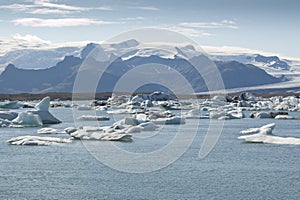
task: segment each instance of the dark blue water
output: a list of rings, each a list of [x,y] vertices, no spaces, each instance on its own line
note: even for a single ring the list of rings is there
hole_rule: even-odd
[[[208,124],[208,120],[201,120],[200,128],[192,145],[178,160],[167,167],[150,173],[134,174],[117,171],[102,164],[91,155],[79,140],[71,144],[65,144],[57,146],[15,146],[6,144],[6,140],[19,135],[36,135],[37,128],[10,129],[6,128],[0,129],[0,199],[296,199],[300,199],[300,146],[263,144],[246,144],[237,139],[240,130],[247,128],[260,126],[272,122],[276,122],[274,134],[278,135],[300,137],[300,125],[298,120],[286,120],[278,121],[266,119],[244,119],[226,121],[221,137],[212,152],[204,159],[199,159],[198,155]],[[176,133],[172,131],[176,126],[170,126],[169,131],[154,137],[150,140],[137,139],[130,143],[119,143],[118,145],[127,149],[138,148],[148,151],[152,150],[154,146],[164,145]],[[56,108],[50,111],[65,122],[51,127],[62,128],[73,125],[71,109]],[[188,120],[187,125],[195,123],[195,120]],[[58,137],[65,137],[63,134]]]

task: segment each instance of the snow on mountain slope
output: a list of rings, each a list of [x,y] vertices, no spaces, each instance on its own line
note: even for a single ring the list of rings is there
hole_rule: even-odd
[[[17,50],[9,52],[6,54],[2,56],[0,56],[0,68],[5,68],[8,64],[13,63],[16,67],[26,69],[40,69],[47,68],[53,66],[58,62],[62,60],[66,56],[75,55],[73,56],[78,56],[80,48],[76,47],[62,47],[58,48],[42,50],[34,49],[21,50]]]
[[[203,46],[202,48],[208,53],[213,60],[231,61],[234,60],[246,64],[252,64],[261,68],[271,74],[280,72],[281,73],[288,73],[288,71],[300,71],[300,58],[294,58],[282,56],[278,54],[274,53],[260,51],[237,47],[229,47],[225,46],[223,47]]]
[[[44,43],[36,47],[25,45],[22,50],[20,46],[15,50],[9,51],[0,57],[0,69],[11,63],[18,69],[45,69],[54,66],[66,56],[72,56],[80,59],[84,59],[92,52],[94,48],[98,47],[104,52],[110,55],[109,59],[119,59],[119,65],[123,66],[121,72],[129,66],[129,64],[134,67],[137,63],[132,62],[139,60],[138,63],[146,61],[165,62],[177,66],[176,62],[203,55],[207,55],[216,62],[225,83],[226,88],[231,90],[238,89],[240,90],[253,89],[272,88],[284,88],[291,87],[300,83],[300,59],[283,58],[275,54],[234,47],[203,47],[204,51],[198,47],[185,43],[178,43],[174,44],[166,43],[156,43],[146,44],[133,39],[117,43],[92,43],[82,46],[83,42],[77,45],[70,45],[58,47],[57,45]],[[62,91],[69,91],[74,77],[74,73],[71,69],[72,76],[68,77],[62,77],[63,83],[56,85],[58,83],[38,83],[44,86],[36,90],[53,91],[58,87]],[[12,92],[22,91],[21,89],[11,88]],[[29,73],[29,71],[24,71],[16,70],[21,73]],[[251,70],[251,76],[248,76],[247,70]],[[259,81],[255,74],[260,74]],[[118,74],[118,70],[114,70],[114,74]],[[114,81],[117,77],[109,77]],[[276,77],[279,79],[272,79],[272,76]],[[30,86],[28,86],[26,91],[30,90]],[[4,80],[7,76],[2,78],[2,83]],[[194,76],[189,78],[196,80]],[[237,78],[242,75],[241,80]],[[247,77],[248,84],[245,78],[242,77]],[[47,89],[47,85],[51,86]],[[68,84],[68,88],[64,87]]]
[[[38,69],[47,68],[53,66],[58,62],[62,60],[66,56],[72,55],[77,56],[81,50],[88,42],[84,41],[85,42],[59,43],[53,43],[49,41],[44,40],[33,35],[23,35],[17,34],[10,38],[0,38],[0,42],[1,46],[0,51],[0,74],[8,64],[14,64],[17,68],[32,69]]]

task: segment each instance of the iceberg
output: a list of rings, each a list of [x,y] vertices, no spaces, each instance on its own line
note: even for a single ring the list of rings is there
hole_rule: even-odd
[[[42,128],[37,130],[37,133],[40,134],[63,134],[67,132],[63,131],[60,131],[56,129],[47,127],[46,128]]]
[[[275,126],[275,123],[271,123],[263,126],[259,128],[252,128],[239,132],[242,134],[252,134],[250,135],[246,135],[238,137],[238,139],[242,139],[246,141],[244,142],[255,143],[259,143],[278,144],[283,144],[300,145],[300,138],[291,137],[287,137],[277,136],[272,135],[272,132]]]
[[[106,116],[101,116],[87,115],[83,115],[78,118],[76,119],[83,121],[106,121],[110,120],[110,118]]]
[[[38,110],[34,111],[28,111],[39,116],[42,121],[43,124],[56,124],[61,123],[61,121],[53,116],[49,111],[50,101],[50,97],[45,97],[37,104],[35,108]]]
[[[160,91],[156,91],[149,95],[150,100],[153,101],[162,101],[175,100],[175,98],[174,98],[170,95],[166,93]]]
[[[175,117],[165,118],[160,118],[153,120],[151,120],[153,123],[158,124],[172,125],[179,124],[185,124],[185,119],[177,116],[173,116]]]
[[[0,108],[9,109],[18,109],[22,107],[23,105],[21,104],[17,101],[6,101],[4,102],[0,102]]]
[[[300,116],[294,116],[282,115],[278,115],[274,118],[280,120],[300,120]]]
[[[12,124],[11,123],[10,121],[6,119],[1,119],[0,117],[0,127],[8,127]]]
[[[17,117],[13,120],[12,121],[13,125],[14,124],[25,126],[42,126],[43,124],[43,123],[39,115],[33,113],[29,111],[24,111],[26,112],[20,112]]]
[[[138,126],[143,128],[143,131],[155,131],[159,126],[156,125],[152,122],[145,122],[138,125]]]
[[[0,119],[6,119],[10,121],[14,119],[18,116],[18,113],[9,111],[0,111]]]
[[[78,106],[77,110],[80,111],[87,111],[92,110],[92,107],[88,105],[82,105]]]
[[[30,145],[45,146],[58,144],[65,143],[71,143],[72,141],[71,139],[67,139],[50,137],[31,136],[20,136],[18,137],[14,137],[7,141],[7,143],[14,145]]]
[[[70,133],[70,137],[71,136],[76,139],[89,140],[109,141],[123,141],[127,142],[133,140],[131,139],[132,135],[128,134],[119,133],[119,132],[108,133],[97,131],[87,131],[83,129],[78,129],[77,131]]]

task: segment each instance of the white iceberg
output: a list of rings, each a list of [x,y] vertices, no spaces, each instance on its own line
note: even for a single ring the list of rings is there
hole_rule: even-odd
[[[12,121],[13,125],[14,124],[25,126],[42,126],[43,124],[43,123],[39,115],[33,113],[28,111],[24,111],[26,112],[20,112],[17,117],[13,120]]]
[[[56,129],[47,127],[39,129],[37,131],[38,134],[62,134],[67,132],[64,131],[60,131]]]
[[[61,123],[61,121],[53,116],[49,111],[50,101],[50,97],[44,97],[36,106],[37,111],[29,111],[31,112],[38,115],[42,121],[43,124],[56,124]]]
[[[71,139],[67,139],[50,137],[31,136],[20,136],[18,137],[14,137],[7,141],[7,143],[14,145],[38,145],[45,146],[58,144],[65,143],[71,143],[72,141]]]
[[[18,109],[22,107],[23,105],[17,101],[3,101],[5,102],[0,102],[0,108],[9,109]]]
[[[76,119],[83,121],[106,121],[110,120],[110,118],[106,116],[101,116],[87,115],[83,115],[79,117]]]
[[[282,115],[278,115],[274,118],[280,120],[300,120],[300,116],[296,116]]]
[[[69,134],[74,132],[77,131],[77,128],[73,127],[68,127],[64,129],[65,133]]]
[[[119,121],[114,123],[114,125],[125,125],[136,126],[140,124],[140,121],[134,118],[129,117],[125,117],[125,118]]]
[[[81,105],[77,107],[77,110],[80,111],[87,111],[92,110],[92,107],[88,105]]]
[[[288,112],[253,112],[250,114],[250,118],[276,118],[276,116],[280,115],[284,115],[288,116]]]
[[[177,116],[173,116],[175,117],[165,118],[158,118],[154,120],[151,120],[153,123],[158,124],[172,125],[181,124],[185,124],[185,119]]]
[[[222,111],[213,111],[209,113],[210,119],[217,119],[221,120],[234,119],[241,119],[245,117],[244,113],[242,111],[238,110],[233,110],[227,111],[229,110],[224,110]]]
[[[131,141],[131,139],[132,135],[128,134],[120,133],[118,132],[108,133],[97,131],[92,132],[84,130],[85,129],[78,129],[77,131],[70,133],[70,137],[71,136],[76,139],[89,140],[109,141]]]
[[[199,109],[194,109],[190,110],[186,113],[184,113],[184,118],[189,119],[200,119],[204,117],[203,115],[202,117],[201,110]],[[209,118],[208,115],[207,118]]]
[[[156,125],[152,122],[145,122],[138,125],[138,126],[143,128],[143,131],[155,131],[159,126]]]
[[[260,143],[279,144],[283,144],[300,145],[300,138],[290,137],[286,137],[276,136],[272,135],[272,132],[275,126],[275,123],[270,123],[272,124],[268,124],[259,128],[252,128],[245,130],[241,131],[241,134],[252,134],[250,135],[246,135],[238,137],[238,139],[242,139],[246,141],[244,142],[255,143]]]

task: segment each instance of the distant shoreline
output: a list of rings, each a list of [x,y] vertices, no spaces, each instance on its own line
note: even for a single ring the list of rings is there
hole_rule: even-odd
[[[71,99],[80,100],[87,100],[94,99],[94,97],[98,100],[107,100],[112,94],[112,92],[108,92],[92,94],[81,94],[63,93],[57,93],[53,92],[55,93],[47,93],[35,94],[31,93],[9,94],[0,94],[0,101],[8,100],[13,101],[18,101],[16,100],[23,101],[40,100],[44,98],[46,96],[48,96],[53,100],[57,99],[62,100],[73,100]],[[267,98],[275,96],[284,96],[282,97],[291,96],[299,96],[299,94],[293,93],[252,93],[256,96],[261,96]],[[204,94],[206,95],[197,95],[198,99],[210,98],[210,95]],[[181,95],[177,97],[184,98],[188,98],[192,96],[194,97],[194,95]],[[227,94],[230,96],[236,96],[240,94],[241,93],[236,93],[232,94]],[[132,95],[129,93],[113,93],[116,94],[121,95],[123,94],[128,95]],[[215,95],[211,95],[213,96],[217,95],[216,93]],[[137,94],[132,94],[135,95]]]

